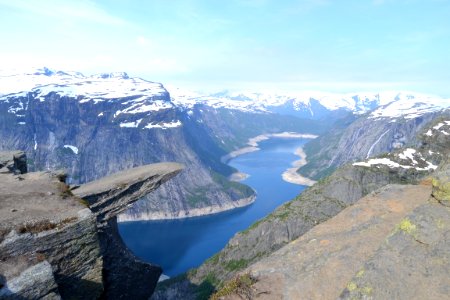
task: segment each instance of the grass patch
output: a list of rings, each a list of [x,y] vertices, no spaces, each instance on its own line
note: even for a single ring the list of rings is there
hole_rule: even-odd
[[[48,220],[43,220],[35,223],[27,223],[22,225],[17,228],[18,233],[39,233],[45,231],[51,230],[56,228],[57,226],[58,225]]]
[[[248,274],[239,275],[225,284],[222,288],[210,297],[210,300],[218,300],[222,297],[229,296],[234,294],[237,295],[242,299],[252,299],[252,292],[251,288],[257,281],[254,277],[247,273]]]
[[[67,224],[71,223],[77,220],[79,218],[75,217],[71,217],[63,220],[59,222],[52,222],[48,220],[43,220],[36,222],[32,222],[21,225],[16,229],[17,232],[22,234],[26,233],[30,233],[35,234],[45,231],[56,229],[59,229],[63,227]]]
[[[78,200],[80,204],[81,204],[88,208],[90,207],[90,205],[88,201],[84,199],[80,198],[78,199],[80,200]]]
[[[66,199],[74,196],[68,185],[63,182],[58,182],[58,187],[60,195],[63,199]]]

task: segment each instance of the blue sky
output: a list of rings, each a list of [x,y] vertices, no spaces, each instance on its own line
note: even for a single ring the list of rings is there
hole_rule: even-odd
[[[59,69],[80,71],[87,74],[101,72],[122,71],[151,80],[190,88],[207,90],[242,89],[314,90],[346,92],[358,91],[409,90],[450,96],[450,0],[299,0],[295,1],[283,0],[184,0],[136,1],[114,0],[107,1],[61,0],[26,1],[22,0],[0,0],[0,34],[2,46],[0,50],[0,68],[43,66]]]

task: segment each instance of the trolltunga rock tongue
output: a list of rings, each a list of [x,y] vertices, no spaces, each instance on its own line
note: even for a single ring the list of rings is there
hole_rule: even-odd
[[[116,216],[128,208],[128,206],[159,187],[163,183],[178,174],[183,168],[182,164],[172,163],[159,163],[134,168],[116,173],[112,175],[86,184],[72,190],[73,194],[83,199],[96,217],[100,247],[104,263],[103,267],[104,299],[149,299],[163,270],[158,266],[144,262],[137,258],[126,246],[123,242],[118,231],[117,220]]]
[[[158,163],[134,168],[116,173],[110,176],[104,177],[98,180],[87,183],[78,188],[73,190],[73,194],[87,201],[91,210],[97,217],[99,223],[105,222],[127,209],[129,205],[133,203],[157,188],[163,183],[179,173],[183,168],[182,164],[174,163]]]

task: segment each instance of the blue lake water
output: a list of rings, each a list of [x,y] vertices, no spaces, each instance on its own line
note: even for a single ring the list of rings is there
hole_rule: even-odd
[[[243,208],[208,216],[177,220],[159,221],[140,221],[120,223],[119,230],[122,237],[127,246],[141,259],[159,265],[163,268],[163,273],[171,277],[185,272],[191,268],[199,266],[205,260],[223,248],[231,237],[237,232],[245,229],[259,219],[272,212],[275,208],[299,194],[305,187],[292,184],[282,180],[281,174],[290,167],[292,162],[299,159],[294,153],[295,149],[303,145],[306,141],[301,139],[271,139],[260,143],[260,151],[245,154],[231,160],[229,164],[239,170],[251,176],[242,182],[257,190],[257,200],[251,205]]]

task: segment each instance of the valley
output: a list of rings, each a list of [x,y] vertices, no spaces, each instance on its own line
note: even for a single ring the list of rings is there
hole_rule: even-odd
[[[162,184],[150,194],[142,193],[140,201],[131,201],[114,216],[114,224],[108,224],[114,237],[98,232],[103,244],[111,242],[120,249],[130,248],[136,257],[129,253],[127,258],[143,266],[161,264],[164,274],[172,277],[158,285],[154,299],[187,299],[206,298],[254,265],[261,271],[267,267],[256,263],[276,260],[274,255],[321,224],[328,221],[367,197],[390,185],[421,185],[431,181],[445,192],[445,179],[431,180],[429,176],[443,176],[448,168],[450,99],[416,93],[396,92],[336,94],[326,93],[277,93],[243,92],[195,93],[174,88],[167,89],[161,84],[130,76],[122,72],[86,76],[77,72],[66,72],[40,68],[27,73],[1,74],[2,83],[12,83],[0,93],[0,151],[23,150],[29,171],[63,172],[69,190],[77,194],[78,186],[89,186],[89,182],[126,170],[161,162],[176,162],[184,165],[180,174]],[[155,266],[146,269],[154,282],[147,294],[152,292],[161,270]],[[102,249],[105,260],[117,254]],[[11,157],[0,168],[11,170]],[[111,292],[121,294],[120,290],[109,287]],[[400,193],[402,188],[394,187],[393,191]]]
[[[261,142],[259,151],[243,154],[230,160],[229,164],[234,168],[250,176],[241,183],[246,184],[256,191],[256,200],[249,206],[214,215],[187,219],[168,221],[137,221],[120,223],[119,228],[122,238],[127,245],[136,255],[145,260],[162,266],[165,275],[172,277],[178,275],[198,266],[205,260],[223,248],[229,239],[237,232],[245,229],[257,220],[263,217],[280,205],[294,197],[302,191],[305,187],[285,182],[282,178],[282,174],[296,158],[294,153],[297,148],[302,146],[307,140],[301,139],[287,139],[273,138],[268,140]]]

